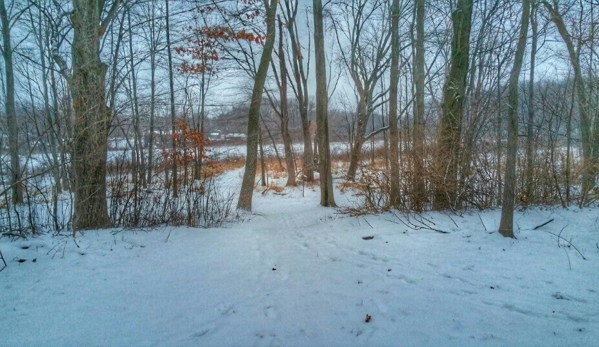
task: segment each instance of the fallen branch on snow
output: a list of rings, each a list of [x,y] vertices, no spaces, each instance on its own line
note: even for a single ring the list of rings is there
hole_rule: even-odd
[[[4,270],[7,266],[7,264],[3,255],[0,249],[0,257],[3,262],[4,266],[0,269],[0,272]]]
[[[563,228],[562,228],[559,234],[555,234],[555,233],[548,231],[543,231],[545,232],[556,237],[558,241],[558,247],[560,247],[559,241],[562,240],[568,243],[569,247],[571,247],[576,250],[583,260],[587,260],[586,258],[578,248],[570,241],[561,236],[561,234],[563,231],[567,226],[567,225]]]
[[[415,214],[412,218],[409,213],[405,213],[406,221],[402,220],[395,212],[393,212],[394,216],[403,224],[407,227],[413,230],[429,230],[444,234],[449,234],[449,232],[431,226],[436,224],[431,221],[420,215]]]
[[[551,219],[546,222],[536,226],[536,227],[533,228],[533,230],[536,230],[554,221],[554,219]]]

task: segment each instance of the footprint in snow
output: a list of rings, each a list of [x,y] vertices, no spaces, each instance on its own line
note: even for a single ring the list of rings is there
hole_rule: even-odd
[[[273,306],[268,306],[264,309],[264,313],[267,318],[272,319],[277,319],[278,317],[278,316],[277,312]]]
[[[219,305],[218,310],[219,313],[223,316],[228,316],[234,313],[235,313],[233,304],[231,305],[223,303],[224,304]]]

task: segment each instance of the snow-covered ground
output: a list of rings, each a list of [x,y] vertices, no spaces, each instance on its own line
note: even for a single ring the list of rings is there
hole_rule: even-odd
[[[598,346],[599,342],[599,225],[597,209],[534,209],[516,214],[517,240],[506,239],[497,234],[500,212],[468,213],[462,216],[427,213],[427,224],[450,234],[409,229],[392,214],[349,217],[332,209],[319,207],[319,189],[306,188],[304,197],[301,186],[276,195],[273,191],[254,195],[254,214],[246,216],[244,221],[219,229],[164,228],[142,231],[90,231],[74,240],[64,235],[11,242],[0,238],[0,248],[9,265],[0,274],[0,346]],[[337,192],[336,199],[340,206],[354,205],[355,197]],[[238,185],[240,171],[226,174]],[[551,223],[534,231],[534,227],[552,219]],[[561,234],[561,241],[549,233]],[[586,257],[582,258],[570,242]]]

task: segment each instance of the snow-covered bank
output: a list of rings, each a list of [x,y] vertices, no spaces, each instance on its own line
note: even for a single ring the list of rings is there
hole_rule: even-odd
[[[516,214],[518,240],[505,239],[498,235],[499,211],[452,216],[432,213],[425,216],[450,235],[427,230],[410,230],[390,215],[351,217],[318,206],[318,190],[307,189],[303,198],[301,188],[287,189],[282,195],[256,193],[254,203],[255,214],[238,224],[216,229],[165,228],[147,231],[91,231],[77,238],[77,245],[71,238],[45,236],[34,240],[10,242],[0,238],[0,249],[10,265],[0,273],[0,346],[509,346],[594,346],[599,340],[599,226],[596,209],[537,209]],[[547,231],[558,234],[567,225],[560,235],[576,246],[587,260]],[[347,193],[336,196],[339,205],[349,205],[353,199]],[[554,221],[535,231],[534,227],[550,219]],[[367,314],[373,318],[366,324]]]

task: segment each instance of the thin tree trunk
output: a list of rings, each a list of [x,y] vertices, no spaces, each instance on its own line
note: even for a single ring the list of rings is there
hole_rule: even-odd
[[[261,178],[261,183],[262,187],[267,186],[266,177],[266,171],[264,153],[263,140],[262,131],[260,130],[258,134],[259,136],[259,150],[260,158]]]
[[[532,33],[532,42],[530,58],[530,72],[528,88],[529,99],[528,112],[527,137],[526,150],[526,166],[525,183],[526,201],[531,204],[533,199],[534,162],[533,139],[533,135],[535,112],[534,85],[537,44],[537,35],[538,29],[536,16],[537,10],[537,6],[533,3],[531,10],[531,17],[530,17]]]
[[[4,0],[0,0],[0,21],[2,25],[2,31],[3,45],[2,50],[5,66],[6,90],[5,109],[7,119],[8,131],[8,137],[11,167],[11,174],[10,183],[12,187],[12,203],[18,204],[23,202],[23,185],[21,181],[21,171],[19,159],[18,127],[17,123],[15,103],[15,86],[13,62],[12,56],[13,52],[11,40],[10,25],[10,20],[7,13]]]
[[[302,124],[302,133],[304,146],[303,155],[303,180],[310,182],[314,182],[314,153],[312,146],[310,127],[310,121],[308,115],[308,85],[306,73],[304,69],[303,56],[301,52],[301,46],[297,36],[297,24],[295,20],[298,8],[297,0],[293,0],[294,2],[293,8],[289,8],[290,0],[285,1],[288,16],[287,31],[288,31],[293,55],[293,73],[296,86],[296,97],[298,104],[299,111]]]
[[[389,94],[389,138],[390,184],[390,204],[397,209],[400,207],[399,171],[399,158],[398,145],[399,141],[398,126],[398,95],[399,73],[399,57],[400,53],[399,44],[399,25],[400,7],[399,0],[393,0],[391,12],[391,58]]]
[[[292,142],[289,130],[289,118],[287,94],[287,70],[285,58],[285,54],[283,44],[283,23],[279,17],[279,51],[280,73],[281,78],[280,87],[280,94],[281,110],[280,114],[281,122],[281,133],[284,145],[286,166],[288,178],[287,179],[286,186],[296,186],[295,177],[295,164],[293,159]]]
[[[516,50],[514,64],[510,76],[508,90],[508,124],[507,157],[505,171],[505,183],[502,210],[499,231],[504,237],[514,238],[513,227],[513,217],[515,197],[516,175],[516,167],[518,143],[518,88],[519,78],[523,62],[523,59],[526,48],[527,35],[530,18],[531,7],[530,0],[523,0],[523,8],[520,32]]]
[[[559,33],[567,48],[570,62],[574,71],[574,87],[576,90],[578,107],[580,118],[580,130],[582,146],[583,169],[582,188],[580,206],[584,205],[586,201],[588,192],[594,187],[596,171],[595,166],[595,161],[592,148],[593,139],[591,133],[591,122],[589,106],[584,79],[580,62],[580,55],[575,48],[572,41],[572,37],[568,31],[559,10],[557,1],[553,0],[552,5],[547,1],[541,1],[548,11],[551,19],[557,27]]]
[[[144,187],[146,186],[145,177],[145,160],[143,148],[143,143],[141,135],[140,122],[140,116],[137,89],[137,75],[135,70],[133,44],[133,35],[129,34],[129,44],[130,64],[131,74],[132,92],[133,116],[134,138],[134,150],[137,161],[134,166],[135,170],[134,175],[136,183]],[[131,12],[129,8],[127,11],[127,16],[129,28],[131,28]]]
[[[313,0],[314,34],[316,69],[316,111],[318,140],[319,146],[319,165],[321,196],[320,205],[327,207],[332,207],[336,206],[334,195],[332,178],[328,120],[328,97],[326,75],[326,62],[324,42],[323,11],[322,0]]]
[[[156,72],[156,49],[155,34],[154,1],[151,1],[151,7],[150,34],[150,102],[150,106],[148,144],[147,180],[146,180],[148,185],[152,185],[154,149],[154,137],[155,115],[156,91],[155,70]]]
[[[266,40],[255,77],[248,118],[247,150],[245,170],[244,174],[239,198],[237,208],[242,210],[251,211],[252,207],[252,196],[255,179],[257,155],[257,147],[260,128],[260,110],[263,91],[275,42],[276,24],[276,11],[279,0],[271,0],[268,4],[268,0],[264,0],[264,4],[266,8],[267,39]]]
[[[416,36],[415,43],[414,67],[413,71],[414,77],[415,96],[414,111],[413,148],[413,157],[414,163],[413,180],[412,185],[414,190],[412,196],[413,202],[412,209],[416,211],[422,211],[426,200],[425,182],[424,161],[425,125],[424,111],[425,104],[424,100],[425,76],[424,36],[425,0],[415,0],[415,7]]]
[[[169,11],[169,0],[165,0],[165,6],[166,38],[167,50],[169,82],[170,110],[171,127],[172,153],[172,172],[171,176],[172,182],[172,195],[174,198],[178,197],[178,173],[177,162],[178,158],[177,154],[176,127],[175,122],[176,116],[175,107],[174,84],[174,76],[171,47]]]

